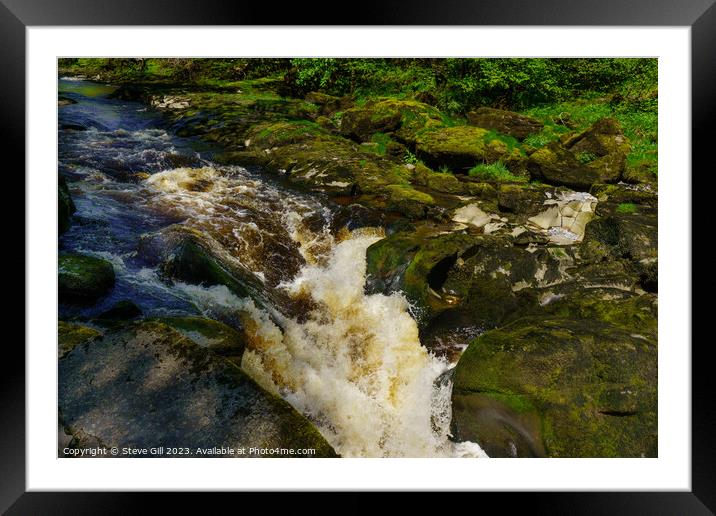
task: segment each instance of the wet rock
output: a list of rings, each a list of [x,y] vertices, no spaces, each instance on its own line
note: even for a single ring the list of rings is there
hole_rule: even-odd
[[[543,124],[539,121],[533,118],[514,112],[484,107],[482,107],[468,113],[467,117],[470,125],[497,131],[521,140],[542,130]]]
[[[98,319],[103,320],[124,321],[134,319],[142,315],[142,310],[134,303],[130,300],[121,300],[116,303],[109,309],[98,316]]]
[[[247,339],[246,335],[221,322],[203,317],[193,316],[177,316],[173,317],[161,317],[156,320],[171,327],[200,346],[206,348],[219,355],[229,357],[239,365],[245,348]]]
[[[92,443],[107,447],[165,448],[190,446],[187,456],[198,457],[197,449],[230,448],[312,448],[316,450],[315,457],[336,457],[334,451],[312,424],[286,402],[262,389],[233,363],[200,346],[177,331],[162,323],[152,321],[134,324],[109,333],[87,346],[77,346],[60,361],[58,402],[65,431],[76,438],[76,447],[83,447],[81,436],[90,436]],[[232,456],[220,451],[219,456]]]
[[[63,176],[59,176],[58,183],[58,226],[59,234],[66,232],[70,226],[70,221],[72,214],[76,212],[76,208],[70,194],[69,189]]]
[[[58,323],[58,348],[59,358],[64,357],[77,346],[86,343],[90,343],[102,335],[102,332],[92,327],[80,324],[71,323],[60,320]]]
[[[85,131],[88,129],[86,126],[78,124],[68,123],[63,123],[59,125],[59,129],[61,130],[76,131]]]
[[[559,261],[546,251],[531,252],[513,245],[509,237],[452,232],[429,235],[404,232],[395,234],[370,246],[367,251],[368,293],[402,291],[412,304],[414,313],[421,329],[429,328],[430,322],[444,312],[452,311],[475,327],[490,328],[499,325],[536,305],[536,297],[526,289],[559,281],[563,274]]]
[[[115,273],[111,263],[99,258],[77,254],[60,254],[58,262],[58,279],[59,299],[61,303],[76,304],[91,304],[106,294],[113,288],[115,281]]]
[[[59,95],[58,98],[58,106],[60,107],[75,104],[77,104],[77,101],[71,98],[65,96]]]
[[[470,439],[479,443],[491,457],[533,456],[568,457],[655,457],[657,453],[657,348],[654,340],[633,330],[592,318],[582,319],[548,318],[539,316],[523,318],[504,328],[488,332],[472,341],[456,366],[453,394],[453,433],[457,439]]]
[[[514,174],[520,176],[526,174],[526,159],[518,147],[511,147],[500,139],[494,138],[491,132],[486,129],[469,126],[454,126],[441,128],[419,133],[416,138],[416,155],[423,160],[429,166],[435,169],[446,167],[453,171],[460,171],[465,172],[479,163],[492,163],[500,161]]]

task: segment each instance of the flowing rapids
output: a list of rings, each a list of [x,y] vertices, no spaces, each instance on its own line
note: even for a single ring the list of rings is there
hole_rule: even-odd
[[[60,131],[60,167],[71,180],[70,188],[78,209],[72,229],[60,239],[61,250],[81,251],[111,259],[118,273],[116,290],[98,311],[120,298],[135,300],[148,315],[202,313],[243,327],[249,338],[241,367],[263,387],[279,394],[311,420],[343,457],[485,457],[484,452],[474,442],[455,443],[449,439],[451,383],[447,373],[452,365],[428,352],[419,341],[418,328],[405,298],[400,293],[365,295],[366,249],[384,236],[379,228],[331,231],[332,213],[317,198],[293,192],[257,173],[238,167],[221,167],[208,160],[188,142],[164,132],[140,105],[83,95],[73,81],[63,91],[81,102],[61,109],[60,120],[90,126],[86,131]],[[206,237],[220,256],[251,272],[266,291],[277,291],[293,302],[294,310],[235,296],[224,286],[206,287],[181,283],[166,284],[155,267],[136,251],[141,237],[173,224],[188,226]],[[93,315],[86,310],[78,315]]]

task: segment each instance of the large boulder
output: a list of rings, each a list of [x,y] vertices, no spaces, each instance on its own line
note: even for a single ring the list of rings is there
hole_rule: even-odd
[[[553,142],[537,150],[530,155],[528,167],[533,178],[542,180],[551,184],[562,185],[577,189],[587,190],[596,183],[615,183],[619,181],[625,169],[626,157],[630,150],[630,146],[618,122],[613,119],[606,118],[600,120],[584,131],[565,139],[561,142]]]
[[[96,447],[119,449],[122,458],[122,448],[180,448],[184,457],[203,457],[202,450],[208,450],[211,456],[235,457],[288,456],[292,452],[283,450],[314,449],[315,453],[306,457],[335,457],[336,453],[311,423],[283,400],[263,390],[235,364],[200,346],[173,328],[158,322],[141,322],[110,332],[86,345],[77,346],[59,361],[58,403],[63,431],[73,437],[70,448]],[[269,454],[251,453],[250,448],[274,450]]]
[[[465,325],[485,329],[497,326],[534,307],[535,299],[525,289],[529,287],[543,286],[558,281],[563,275],[560,262],[544,249],[533,252],[513,246],[509,238],[468,232],[437,233],[431,236],[420,235],[413,232],[399,232],[370,246],[367,251],[368,293],[382,292],[387,293],[399,291],[405,294],[410,302],[421,330],[429,331],[432,324],[442,327],[442,322],[432,322],[447,311],[445,317],[461,319]]]
[[[543,124],[534,118],[509,111],[485,107],[482,107],[468,113],[467,117],[470,125],[492,130],[508,135],[521,140],[542,130]]]
[[[526,160],[519,146],[513,146],[499,138],[495,137],[491,131],[482,128],[469,126],[454,126],[435,129],[419,133],[416,138],[416,155],[424,160],[426,164],[435,169],[446,167],[452,170],[465,172],[476,165],[482,163],[493,163],[500,161],[515,175],[526,175]]]
[[[341,121],[341,134],[360,141],[369,141],[372,135],[379,132],[390,133],[399,141],[405,144],[414,145],[418,134],[422,131],[444,125],[443,116],[435,107],[415,100],[381,99],[359,107],[355,107],[344,112]]]
[[[59,176],[58,185],[58,226],[59,234],[66,232],[70,226],[70,219],[73,213],[75,213],[76,209],[75,205],[72,199],[66,182],[63,176]]]
[[[595,316],[602,308],[586,314],[588,318],[578,319],[540,316],[523,318],[507,326],[484,334],[471,342],[455,368],[453,396],[453,435],[460,440],[470,439],[478,443],[492,457],[548,456],[553,457],[657,457],[657,349],[655,336],[626,325],[609,324]],[[605,300],[600,304],[615,304],[614,300]],[[656,319],[648,311],[645,318]]]
[[[115,274],[112,264],[104,259],[78,254],[60,254],[58,261],[58,286],[60,302],[81,305],[92,304],[98,299],[106,294],[113,288],[115,281]]]

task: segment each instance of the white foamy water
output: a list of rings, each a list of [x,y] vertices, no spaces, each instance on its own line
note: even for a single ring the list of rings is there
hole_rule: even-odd
[[[224,287],[203,288],[194,286],[184,286],[198,304],[208,307],[220,305],[226,309],[240,311],[250,340],[242,362],[243,369],[264,387],[278,393],[311,419],[337,452],[346,457],[487,457],[478,445],[469,442],[455,443],[449,440],[451,384],[436,380],[450,368],[446,362],[432,355],[420,344],[417,324],[409,314],[407,300],[401,295],[365,295],[366,249],[382,237],[375,230],[354,231],[352,236],[333,247],[324,265],[306,265],[292,282],[284,286],[293,296],[310,296],[318,307],[300,321],[259,309],[249,300],[236,298]]]

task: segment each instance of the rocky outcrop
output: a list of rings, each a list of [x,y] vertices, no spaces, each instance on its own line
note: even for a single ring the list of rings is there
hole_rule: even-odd
[[[58,264],[58,279],[59,299],[61,303],[76,304],[80,305],[93,303],[110,291],[115,284],[115,273],[111,263],[99,258],[77,254],[60,254]]]
[[[485,107],[482,107],[468,113],[467,117],[470,125],[496,131],[503,134],[508,135],[521,140],[542,130],[543,124],[534,118],[509,111]]]
[[[585,131],[567,138],[562,142],[553,142],[537,150],[530,155],[528,167],[533,178],[542,180],[551,184],[586,190],[596,183],[614,183],[619,181],[625,168],[626,159],[630,146],[617,120],[605,118],[597,122]]]
[[[249,448],[282,449],[313,449],[316,453],[305,457],[335,457],[336,453],[311,423],[286,402],[262,389],[235,364],[217,355],[161,322],[141,322],[110,332],[86,345],[74,347],[59,363],[59,411],[64,432],[73,437],[69,448],[98,447],[108,449],[121,448],[181,448],[183,457],[202,457],[201,450],[218,450],[209,455],[226,457],[289,456],[288,451],[262,455],[250,453]],[[229,453],[221,448],[245,449],[243,454]]]
[[[398,141],[411,146],[415,144],[417,135],[424,131],[444,125],[441,113],[434,107],[415,100],[401,100],[389,98],[369,102],[359,107],[351,108],[343,113],[340,128],[343,135],[359,141],[368,141],[376,132],[389,133]]]
[[[496,137],[487,129],[469,126],[455,126],[436,129],[419,133],[416,138],[416,153],[418,157],[424,160],[426,164],[435,169],[447,167],[454,172],[466,173],[469,169],[480,163],[494,163],[500,161],[515,175],[526,175],[526,158],[519,147],[511,146],[503,140]]]
[[[657,453],[657,352],[655,326],[655,304],[642,297],[619,301],[607,293],[603,298],[585,296],[581,293],[561,301],[553,317],[540,316],[523,318],[499,329],[488,332],[472,341],[455,368],[453,396],[453,431],[456,438],[477,441],[491,457],[655,457]]]

